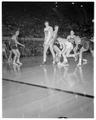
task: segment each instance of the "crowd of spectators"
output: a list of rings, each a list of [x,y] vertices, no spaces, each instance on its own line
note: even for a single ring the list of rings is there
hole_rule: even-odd
[[[42,38],[44,35],[43,31],[44,27],[44,22],[46,19],[42,17],[43,18],[32,17],[28,16],[24,16],[18,19],[19,18],[15,18],[11,16],[9,16],[5,19],[6,18],[3,18],[3,22],[2,29],[3,36],[9,36],[13,34],[14,34],[14,33],[18,28],[20,29],[20,33],[21,37],[27,37],[25,36],[29,37]],[[66,19],[58,19],[54,17],[54,20],[50,15],[50,18],[47,18],[47,19],[52,27],[54,27],[55,24],[58,24],[59,26],[59,33],[57,33],[61,36],[66,37],[72,29],[74,30],[76,34],[80,35],[81,37],[83,36],[90,37],[90,35],[92,35],[94,30],[92,22],[89,26],[89,24],[80,25],[70,20]]]

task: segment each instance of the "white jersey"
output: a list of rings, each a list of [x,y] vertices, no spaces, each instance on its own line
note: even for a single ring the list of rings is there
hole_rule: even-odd
[[[50,40],[49,44],[52,45],[53,45],[55,40],[56,40],[57,34],[58,31],[56,30],[52,32],[54,33],[53,34],[51,39]]]
[[[71,48],[72,50],[73,46],[72,43],[68,41],[66,41],[65,46],[66,44],[66,48]]]
[[[45,39],[44,43],[47,44],[48,44],[48,43],[52,37],[53,33],[53,28],[50,26],[49,26],[45,28],[44,27]]]
[[[73,44],[66,39],[62,38],[58,38],[57,40],[59,41],[60,46],[62,46],[62,51],[64,51],[66,49],[73,49]]]

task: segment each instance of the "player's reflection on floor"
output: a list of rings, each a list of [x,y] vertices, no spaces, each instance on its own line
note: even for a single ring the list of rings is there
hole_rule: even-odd
[[[63,88],[61,87],[65,88],[62,86],[68,86],[66,87],[71,88],[75,86],[76,85],[82,84],[82,82],[84,82],[82,67],[70,67],[72,66],[64,67],[59,67],[55,65],[53,65],[52,70],[49,70],[49,69],[46,65],[42,67],[44,72],[44,80],[45,78],[44,82],[48,85],[46,86],[55,87],[55,88],[58,87]]]
[[[84,78],[83,80],[83,74],[82,67],[76,67],[72,70],[71,71],[70,67],[66,67],[64,68],[65,70],[63,78],[63,81],[64,79],[69,87],[74,87],[75,85],[79,85],[79,83],[83,82]]]
[[[19,71],[20,71],[20,67],[22,66],[18,65],[13,65],[13,68],[14,72]]]
[[[48,103],[52,104],[52,106],[49,106],[49,109],[54,106],[53,105],[55,105],[57,111],[61,110],[60,109],[61,102],[63,98],[62,97],[60,94],[53,89],[50,88],[57,88],[55,87],[59,84],[58,83],[57,79],[60,80],[58,79],[61,73],[61,70],[57,68],[58,67],[54,65],[51,67],[52,69],[51,71],[50,69],[47,65],[43,65],[45,66],[42,66],[44,72],[44,76],[45,80],[44,78],[45,83],[48,87],[48,95],[46,104],[42,104],[42,110],[46,111],[46,107],[45,107]],[[51,72],[51,76],[50,74]],[[48,105],[47,108],[48,109]],[[55,98],[57,99],[54,99]]]
[[[7,69],[10,73],[11,71],[15,72],[19,72],[21,70],[21,66],[23,65],[14,64],[12,63],[8,64],[10,63],[6,63],[7,65]]]
[[[50,104],[55,103],[57,104],[55,104],[57,111],[59,111],[61,103],[61,101],[64,101],[62,97],[61,95],[60,97],[60,93],[57,92],[53,89],[50,88],[64,89],[65,87],[69,88],[66,90],[70,90],[68,89],[73,90],[71,89],[76,87],[76,85],[81,84],[82,84],[83,80],[83,74],[82,67],[74,67],[76,66],[72,67],[74,66],[64,67],[58,68],[58,66],[54,65],[51,67],[50,68],[46,65],[42,66],[44,74],[44,81],[46,85],[48,88],[48,102],[50,102]],[[76,100],[74,99],[78,100],[78,95],[74,95],[74,98],[72,99]],[[44,109],[46,105],[42,105],[42,110]],[[54,99],[55,98],[57,99]]]

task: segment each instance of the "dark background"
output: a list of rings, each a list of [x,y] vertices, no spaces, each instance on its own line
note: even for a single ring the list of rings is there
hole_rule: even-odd
[[[47,19],[52,27],[53,26],[56,24],[60,25],[59,26],[59,35],[66,37],[68,35],[70,30],[73,29],[75,32],[76,33],[82,36],[91,36],[93,35],[94,27],[93,21],[94,17],[94,2],[54,2],[2,2],[2,15],[3,35],[6,36],[11,35],[19,28],[21,32],[21,36],[41,37],[45,36],[44,35],[43,32],[44,27],[44,23]]]

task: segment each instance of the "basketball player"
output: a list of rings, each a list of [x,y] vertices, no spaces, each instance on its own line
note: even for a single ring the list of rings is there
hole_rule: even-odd
[[[56,42],[55,40],[54,46],[53,44],[53,48],[55,53],[55,59],[54,63],[59,63],[61,58],[61,52],[62,48],[57,40]]]
[[[71,35],[67,36],[67,40],[73,44],[74,44],[75,40],[73,39],[77,36],[74,35],[74,31],[72,30],[71,29],[70,34]]]
[[[87,61],[86,59],[83,59],[83,52],[86,52],[89,48],[90,41],[86,40],[87,39],[82,39],[79,50],[79,52],[77,53],[79,57],[79,61],[77,65],[77,66],[81,66],[83,62],[84,63],[85,63],[86,65]]]
[[[72,52],[73,47],[72,43],[68,41],[66,40],[68,39],[60,38],[61,37],[57,38],[57,40],[62,48],[61,53],[61,54],[63,57],[63,62],[64,64],[68,64],[67,56],[68,58],[70,55],[71,50]]]
[[[52,40],[53,34],[53,29],[50,25],[49,27],[49,23],[47,22],[45,22],[44,34],[45,34],[44,43],[43,47],[44,45],[43,58],[43,65],[46,61],[46,57],[48,57],[46,55],[49,48],[50,50],[53,58],[53,62],[55,58],[55,54],[53,50],[52,45],[53,44],[51,40]]]
[[[71,29],[70,34],[67,38],[67,40],[73,44],[73,51],[75,55],[74,58],[75,56],[75,61],[77,61],[77,53],[76,55],[79,45],[81,44],[81,40],[79,36],[74,35],[74,31],[72,30]]]
[[[12,55],[11,44],[11,40],[8,41],[8,45],[9,55],[8,60],[9,66],[12,61]]]
[[[55,43],[57,37],[57,32],[58,32],[59,26],[55,25],[54,29],[52,39],[50,40],[50,46],[52,51],[54,52],[54,43]],[[56,58],[56,55],[54,56],[54,59],[53,59],[53,64],[55,64],[55,58]],[[54,54],[55,54],[55,53]]]
[[[13,55],[14,53],[13,64],[16,65],[22,65],[22,63],[20,61],[20,53],[18,48],[18,44],[19,45],[23,47],[25,47],[23,44],[19,43],[17,39],[18,39],[19,31],[20,30],[16,31],[16,33],[12,36],[11,41],[11,48]]]

